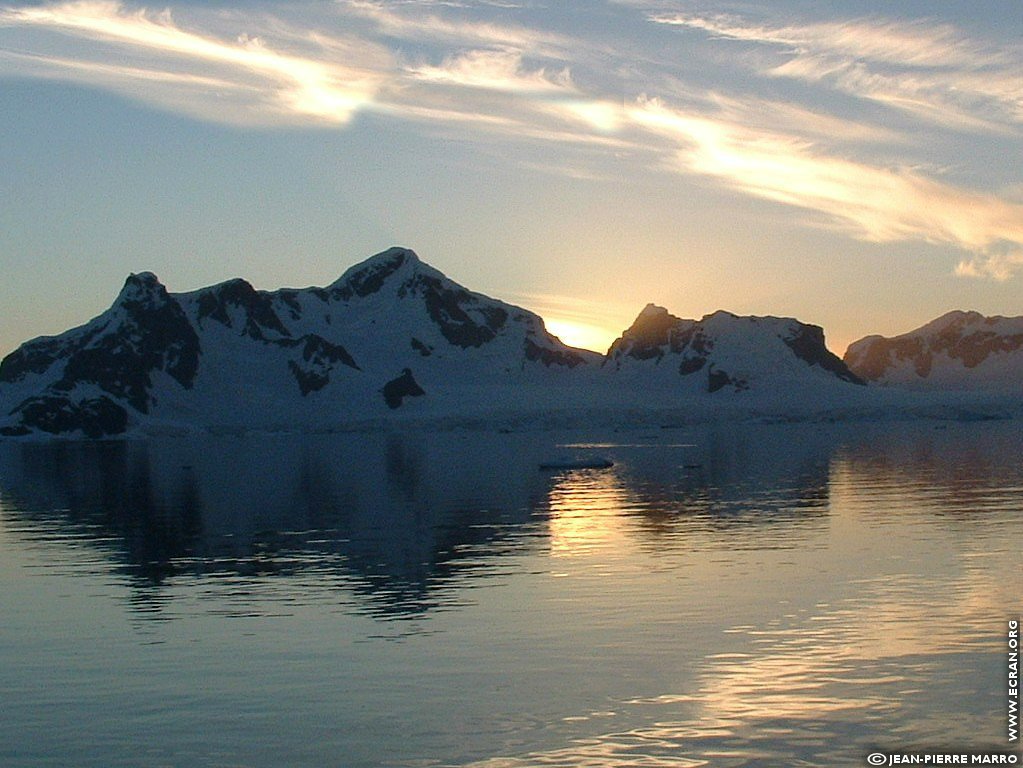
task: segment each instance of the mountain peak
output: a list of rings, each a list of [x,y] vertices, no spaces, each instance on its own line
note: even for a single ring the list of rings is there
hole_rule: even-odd
[[[926,324],[912,333],[916,334],[934,332],[938,332],[944,330],[981,322],[987,319],[980,313],[975,311],[953,310],[942,315]]]
[[[405,261],[413,263],[418,263],[420,259],[414,250],[401,246],[393,246],[371,257],[366,261],[368,262],[378,258],[391,258],[389,259],[399,258]]]
[[[667,343],[669,331],[680,322],[680,318],[673,315],[665,308],[652,303],[648,303],[623,335],[623,339],[628,339],[646,346],[656,346]]]
[[[637,322],[641,319],[646,318],[661,317],[669,314],[667,309],[653,303],[648,303],[641,311],[637,317]]]
[[[336,297],[346,301],[356,296],[365,297],[375,293],[394,275],[400,275],[403,281],[420,271],[423,264],[416,253],[410,249],[402,247],[392,247],[369,258],[345,271],[340,278],[327,288]]]
[[[167,291],[154,273],[147,271],[129,274],[114,304],[146,302],[151,303],[155,300],[163,300],[167,298]]]

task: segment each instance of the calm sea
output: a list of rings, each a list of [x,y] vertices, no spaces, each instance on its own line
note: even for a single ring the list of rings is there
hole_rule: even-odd
[[[417,767],[861,766],[874,750],[1007,748],[1006,621],[1021,612],[1023,517],[1023,429],[1010,422],[744,426],[525,434],[442,433],[216,437],[127,443],[0,444],[0,766]],[[612,459],[611,469],[540,470],[540,463],[562,457]]]

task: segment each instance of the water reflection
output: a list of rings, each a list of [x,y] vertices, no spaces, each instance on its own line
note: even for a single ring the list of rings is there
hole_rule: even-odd
[[[592,735],[558,748],[480,761],[472,768],[687,766],[863,765],[867,751],[1004,750],[1004,700],[997,694],[1003,688],[1004,618],[1018,614],[1021,570],[1012,544],[1023,526],[1023,466],[1019,462],[1021,435],[1011,427],[983,428],[953,435],[926,425],[901,432],[868,427],[862,435],[837,433],[825,493],[830,527],[824,560],[803,559],[804,573],[817,566],[831,600],[799,608],[799,600],[784,601],[784,612],[766,621],[734,625],[725,632],[743,641],[736,649],[707,653],[697,675],[677,690],[625,701],[623,721],[641,725]],[[778,474],[811,482],[817,475],[805,465]],[[785,501],[778,509],[793,511]]]
[[[471,433],[167,440],[142,443],[82,443],[4,444],[0,453],[0,497],[20,534],[34,540],[90,541],[138,588],[140,605],[170,579],[228,574],[250,578],[315,574],[344,584],[373,612],[388,615],[417,614],[454,600],[456,583],[500,570],[502,556],[546,547],[556,556],[602,556],[607,553],[791,548],[812,546],[827,529],[834,494],[868,517],[912,507],[878,503],[895,492],[954,521],[968,519],[998,505],[1019,505],[1020,470],[1008,445],[951,450],[948,432],[918,430],[903,439],[874,440],[869,433],[752,429],[704,429],[683,436],[638,433],[621,442],[556,444],[554,437]],[[613,470],[537,471],[543,456],[567,447],[577,451],[597,450],[616,459]],[[1012,442],[1004,431],[991,439]]]
[[[384,616],[414,615],[461,600],[457,587],[469,579],[499,572],[505,555],[548,548],[557,555],[681,549],[795,546],[827,516],[828,455],[816,441],[799,450],[759,438],[737,439],[710,431],[684,443],[668,442],[663,435],[639,435],[639,441],[605,444],[598,449],[616,458],[610,471],[538,471],[542,458],[558,448],[552,436],[469,434],[358,435],[337,437],[214,438],[118,443],[10,443],[0,446],[0,495],[13,528],[32,541],[90,542],[134,586],[133,603],[141,610],[159,609],[172,580],[232,576],[254,579],[306,576],[351,592],[367,611]],[[586,443],[570,446],[577,451],[597,450]]]
[[[5,445],[0,484],[7,513],[20,534],[34,541],[90,541],[130,578],[140,600],[175,578],[232,575],[250,578],[308,576],[339,581],[367,600],[368,610],[382,614],[414,614],[444,602],[447,582],[487,568],[478,551],[500,555],[509,545],[507,531],[528,521],[532,484],[541,482],[536,472],[512,471],[500,477],[485,468],[494,456],[426,444],[423,438],[361,435],[352,440],[217,440],[95,444],[79,443]],[[515,456],[496,457],[505,472],[515,465]]]
[[[159,709],[171,724],[163,753],[174,755],[175,733],[196,732],[188,718],[244,708],[271,722],[286,712],[295,731],[280,735],[280,750],[309,749],[307,764],[395,765],[558,766],[675,766],[862,765],[868,747],[994,743],[1002,728],[1003,617],[1018,611],[1019,562],[1011,548],[1023,532],[1021,436],[1011,425],[966,425],[950,431],[924,424],[896,429],[886,425],[721,428],[586,435],[455,433],[173,440],[112,444],[0,444],[0,571],[9,552],[58,579],[11,578],[13,660],[39,655],[38,669],[66,669],[112,686],[108,702],[97,705],[115,729],[133,713],[110,702],[151,702],[153,660],[164,662],[164,690],[204,691],[207,676],[223,675],[221,693],[198,706]],[[131,651],[137,638],[119,636],[115,621],[90,623],[96,641],[90,663],[80,664],[59,649],[88,650],[44,622],[62,611],[89,612],[113,595],[119,617],[127,591],[133,611],[164,622],[133,621],[167,646],[140,652],[138,698],[117,689],[119,658],[106,659],[108,646]],[[539,471],[541,461],[565,451],[599,453],[615,460],[610,470]],[[28,714],[54,711],[44,692],[34,699],[39,672],[9,665]],[[258,747],[265,733],[236,729],[231,762],[268,766]],[[94,710],[69,707],[67,722],[94,722]],[[109,744],[98,738],[93,765],[109,764]],[[400,633],[401,643],[376,642],[385,633]],[[84,599],[73,606],[63,593],[77,589]],[[13,750],[46,741],[25,736]],[[221,615],[252,617],[252,621],[220,622]]]

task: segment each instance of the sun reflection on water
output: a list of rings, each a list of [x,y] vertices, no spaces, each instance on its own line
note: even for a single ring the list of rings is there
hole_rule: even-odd
[[[677,690],[619,701],[617,724],[639,724],[573,740],[560,748],[473,763],[473,768],[584,767],[671,768],[682,766],[861,765],[868,745],[904,750],[910,743],[999,746],[990,710],[977,702],[965,707],[961,700],[998,678],[994,670],[977,680],[978,661],[997,658],[1002,646],[1001,620],[1018,600],[1019,566],[1005,557],[1004,531],[1018,531],[1022,507],[1011,473],[989,454],[946,456],[925,450],[912,458],[871,453],[838,454],[830,465],[825,493],[827,576],[844,586],[832,599],[785,613],[764,623],[736,625],[724,631],[745,650],[707,653],[695,678]],[[549,497],[552,554],[559,555],[620,555],[626,559],[638,550],[629,516],[649,513],[651,502],[620,474],[568,474],[553,485]],[[674,526],[671,544],[688,535],[698,548],[699,528]]]
[[[546,504],[548,515],[550,553],[555,557],[579,557],[592,556],[604,551],[633,548],[623,516],[627,508],[634,503],[634,498],[615,471],[603,470],[568,470],[555,477],[547,496]]]

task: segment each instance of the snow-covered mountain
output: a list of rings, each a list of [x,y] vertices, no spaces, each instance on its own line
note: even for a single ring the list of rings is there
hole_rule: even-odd
[[[0,435],[66,434],[96,437],[134,431],[279,429],[332,430],[407,418],[482,423],[548,423],[562,417],[586,424],[594,417],[632,423],[644,413],[686,419],[730,411],[767,415],[802,414],[866,403],[869,394],[845,364],[826,349],[822,328],[781,317],[740,317],[721,311],[697,320],[683,320],[649,304],[605,355],[569,347],[546,331],[543,320],[532,312],[467,290],[423,262],[409,249],[393,248],[356,265],[327,287],[259,291],[240,278],[188,293],[169,293],[151,272],[130,275],[110,309],[88,323],[59,335],[29,341],[0,362]]]
[[[190,293],[170,294],[152,273],[131,274],[111,308],[87,324],[59,335],[29,341],[0,362],[0,427],[7,435],[39,430],[52,433],[117,434],[140,422],[259,427],[336,425],[433,400],[486,399],[488,389],[528,382],[546,384],[567,370],[599,364],[601,355],[568,347],[546,331],[542,319],[531,312],[467,290],[424,263],[409,249],[393,248],[351,268],[330,286],[263,292],[240,278]]]
[[[905,386],[920,389],[951,389],[992,390],[1023,393],[1023,317],[986,317],[976,312],[952,311],[911,332],[890,338],[875,335],[866,337],[850,345],[843,359],[851,370],[863,379],[883,385]]]
[[[663,308],[649,303],[620,338],[613,343],[604,364],[620,374],[677,384],[695,392],[742,391],[753,389],[805,388],[808,384],[826,388],[838,382],[845,384],[863,384],[843,362],[826,348],[823,329],[790,318],[738,316],[720,310],[699,320],[680,319]]]

